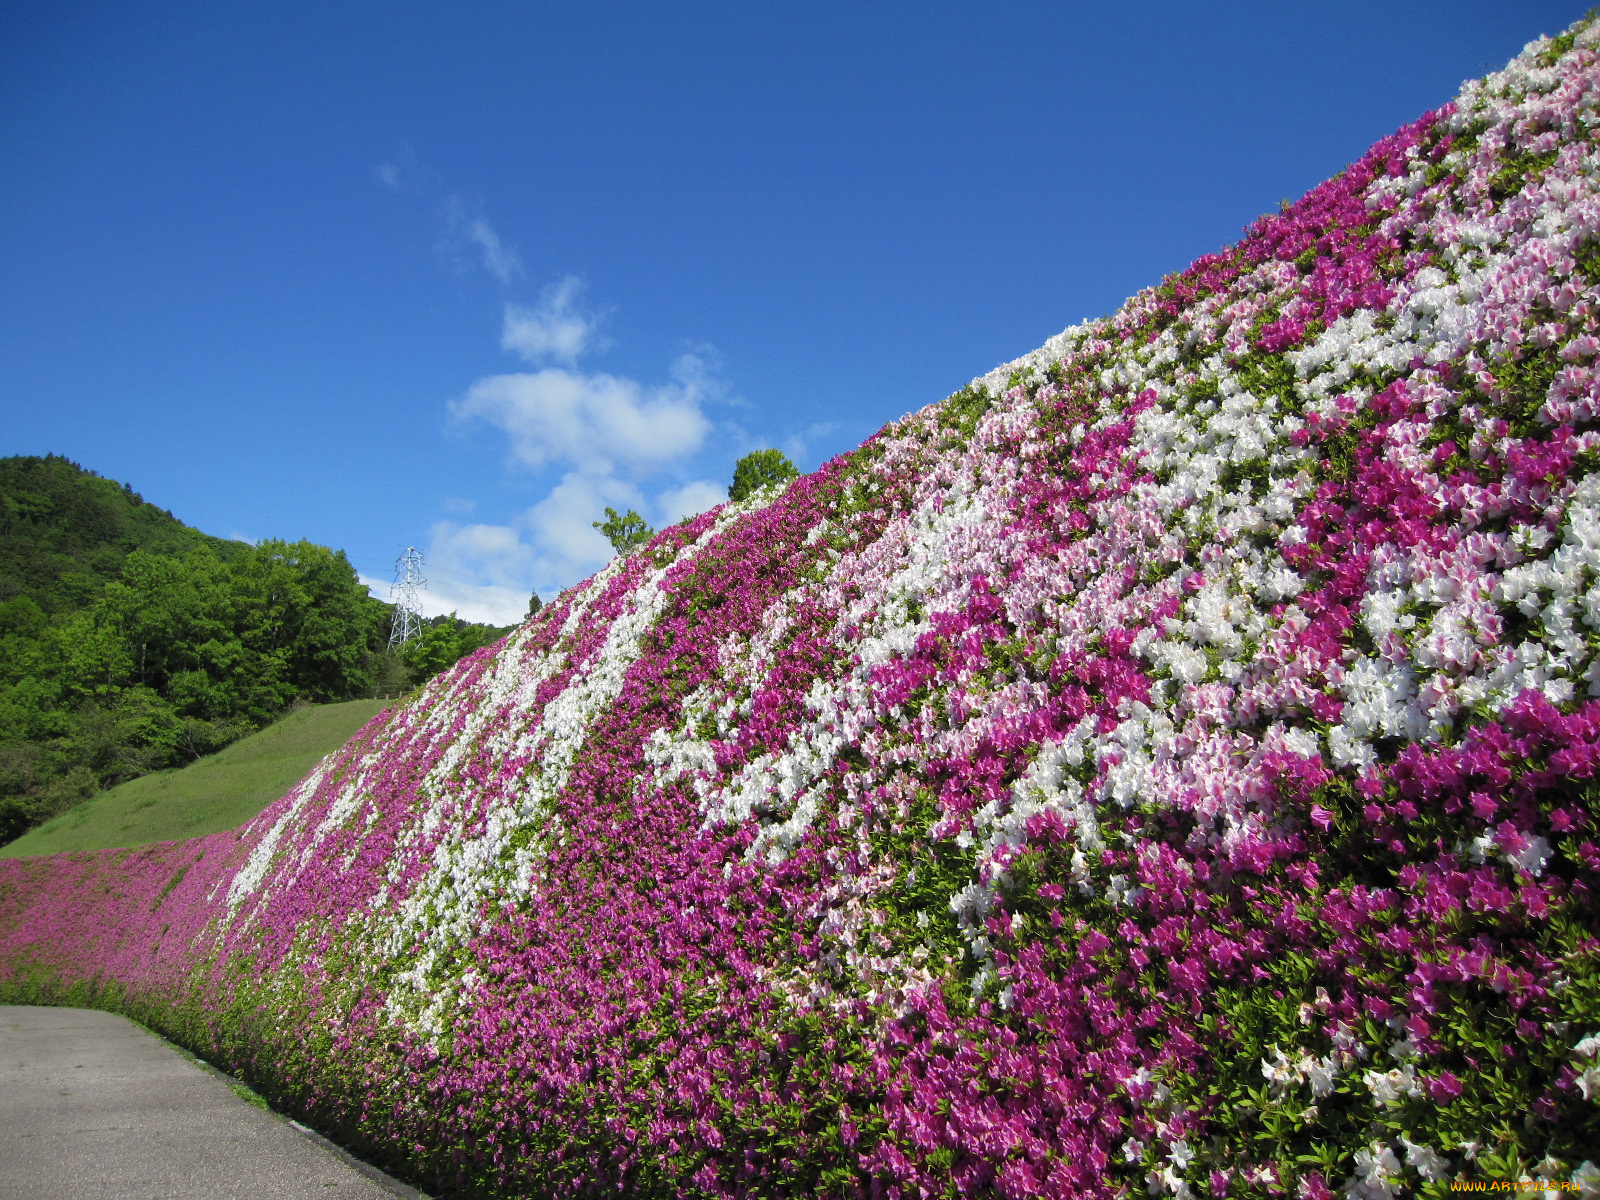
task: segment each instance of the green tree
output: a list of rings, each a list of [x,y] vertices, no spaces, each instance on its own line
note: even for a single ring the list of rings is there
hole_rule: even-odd
[[[610,541],[617,555],[631,554],[646,544],[655,532],[638,513],[631,509],[620,515],[608,505],[605,510],[607,521],[591,523]]]
[[[797,477],[799,473],[792,461],[780,451],[770,448],[751,452],[740,459],[735,466],[732,483],[729,489],[729,501],[736,502],[742,500],[763,488],[771,486],[780,486]]]
[[[363,694],[370,686],[370,658],[382,644],[386,613],[383,604],[371,598],[343,553],[308,542],[265,541],[243,557],[235,573],[235,596],[243,621],[239,640],[281,681],[285,704],[295,696],[322,702]]]
[[[141,499],[129,489],[54,457],[0,459],[0,842],[109,785],[210,753],[273,720],[297,702],[347,699],[409,685],[412,669],[384,649],[391,610],[370,596],[343,554],[308,542],[271,541],[255,546],[206,537]],[[451,662],[505,632],[453,620],[439,655]]]
[[[453,665],[465,656],[497,641],[514,627],[496,627],[464,621],[453,612],[449,615],[429,618],[424,624],[419,634],[399,648],[398,656],[409,670],[413,684],[419,684]]]
[[[139,549],[128,556],[120,579],[107,585],[93,610],[101,621],[116,628],[123,639],[130,665],[129,681],[166,693],[175,677],[200,668],[199,646],[236,640],[233,617],[233,570],[208,550],[196,550],[180,556],[157,555]]]
[[[71,693],[78,697],[111,697],[128,684],[133,668],[133,660],[128,651],[127,640],[114,614],[106,611],[102,604],[78,613],[67,623],[51,630],[62,677]]]

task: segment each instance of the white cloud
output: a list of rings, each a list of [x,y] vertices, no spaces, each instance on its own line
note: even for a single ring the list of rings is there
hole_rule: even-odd
[[[529,592],[517,587],[464,584],[455,580],[429,578],[428,586],[419,593],[422,616],[429,617],[454,613],[464,620],[498,626],[518,624],[526,614]],[[377,598],[389,601],[390,584],[386,581],[362,575],[359,580]]]
[[[701,480],[692,482],[658,495],[655,500],[656,509],[660,515],[662,526],[670,526],[690,517],[698,515],[727,501],[728,497],[727,487],[710,481]]]
[[[506,525],[434,523],[423,569],[428,582],[422,596],[424,616],[455,611],[464,618],[501,626],[522,621],[532,590],[547,602],[567,586],[594,573],[615,555],[612,546],[594,526],[609,505],[619,511],[631,508],[655,517],[660,529],[726,502],[726,487],[707,480],[694,481],[649,497],[625,479],[573,470],[566,473],[545,498]],[[364,578],[377,596],[388,598],[388,583]]]
[[[508,303],[505,310],[501,345],[504,349],[518,354],[530,363],[551,359],[571,364],[587,351],[604,348],[605,343],[594,338],[600,317],[575,310],[573,301],[584,285],[578,277],[570,275],[544,289],[538,306],[531,308]]]
[[[658,529],[725,502],[726,489],[710,481],[696,481],[648,498],[633,484],[611,476],[594,476],[576,470],[567,472],[543,500],[504,525],[439,521],[432,526],[423,572],[428,582],[420,596],[425,617],[454,611],[466,619],[499,625],[521,622],[532,591],[548,602],[566,586],[593,574],[615,555],[612,546],[594,526],[607,506],[658,514]],[[388,581],[363,577],[362,581],[380,598],[389,599]]]
[[[459,196],[451,195],[446,202],[447,229],[440,249],[449,256],[459,259],[464,251],[476,254],[481,266],[503,283],[509,283],[522,274],[521,260],[515,248],[504,243],[489,222],[480,215],[473,215]]]
[[[604,509],[609,506],[621,511],[648,507],[638,489],[629,483],[606,475],[597,477],[575,471],[567,473],[546,498],[525,513],[522,522],[539,551],[535,575],[551,593],[596,571],[613,557],[614,551],[608,540],[594,526],[594,522],[604,518]]]
[[[515,530],[507,526],[484,524],[459,525],[449,521],[439,521],[432,527],[427,571],[435,575],[451,575],[499,584],[518,584],[526,577],[533,553],[521,540]]]
[[[414,180],[416,164],[416,156],[411,146],[407,143],[402,143],[391,161],[381,163],[374,167],[374,174],[380,183],[386,187],[398,190]]]
[[[451,498],[444,507],[455,519],[435,523],[428,548],[426,612],[458,611],[464,617],[501,624],[522,619],[531,590],[547,600],[604,566],[614,555],[613,547],[595,527],[607,508],[636,510],[661,529],[726,502],[726,484],[705,478],[697,456],[712,448],[713,433],[738,442],[739,430],[715,424],[706,409],[712,404],[738,404],[720,375],[720,362],[711,346],[696,346],[673,361],[665,381],[649,384],[618,374],[586,370],[578,364],[584,355],[604,347],[597,330],[604,316],[580,307],[582,280],[568,275],[545,287],[535,305],[506,304],[500,345],[528,362],[530,369],[481,378],[448,406],[453,419],[462,424],[482,423],[504,434],[511,461],[556,480],[541,500],[500,524],[469,522],[475,510],[469,501]],[[459,232],[471,232],[464,212],[457,207]]]
[[[649,388],[629,378],[550,367],[536,372],[494,376],[479,381],[451,407],[457,419],[485,421],[509,434],[513,456],[530,467],[541,468],[554,463],[570,463],[593,475],[611,475],[618,467],[649,470],[693,454],[700,448],[712,425],[700,407],[708,391],[701,360],[686,354],[674,365],[674,382]]]
[[[454,613],[463,620],[496,626],[519,625],[526,616],[530,593],[523,588],[489,585],[464,585],[456,581],[442,580],[424,593],[423,616],[432,616]]]
[[[815,442],[825,438],[838,427],[834,422],[813,423],[800,433],[791,435],[784,440],[783,448],[790,458],[798,463],[805,460],[809,455],[810,449]]]
[[[370,594],[375,598],[388,602],[389,598],[390,582],[358,572],[357,576],[359,583],[368,588]]]
[[[514,527],[479,523],[463,525],[441,520],[432,527],[424,571],[429,583],[423,594],[423,614],[430,616],[454,611],[466,619],[497,625],[519,623],[526,612],[530,589],[527,580],[533,572],[535,553]]]
[[[455,611],[464,618],[499,625],[522,621],[531,592],[537,590],[543,600],[551,600],[561,589],[593,573],[613,557],[614,550],[593,525],[608,504],[619,509],[647,507],[641,493],[631,485],[611,477],[592,477],[576,471],[568,473],[543,500],[505,525],[436,521],[431,530],[424,570],[428,583],[421,596],[423,613],[429,616]],[[387,584],[364,579],[377,595],[387,598]]]

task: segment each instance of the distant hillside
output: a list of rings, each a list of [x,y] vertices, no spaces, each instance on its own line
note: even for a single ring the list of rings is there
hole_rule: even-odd
[[[166,511],[147,502],[129,486],[102,477],[59,455],[0,457],[0,603],[26,594],[48,615],[83,606],[109,581],[119,578],[128,554],[135,550],[174,556],[200,547],[228,559],[246,550],[244,543],[212,537],[191,528]]]
[[[61,456],[0,458],[0,844],[73,807],[106,788],[195,761],[272,722],[294,704],[319,704],[401,693],[507,632],[446,617],[434,618],[397,654],[386,647],[393,609],[371,596],[342,552],[308,542],[265,541],[255,545],[207,536],[144,500],[130,486],[107,480]]]
[[[262,730],[181,769],[142,776],[103,793],[33,829],[0,849],[1,858],[131,846],[196,837],[238,827],[291,789],[326,755],[337,749],[384,707],[385,701],[368,699],[300,708]]]
[[[208,536],[144,500],[131,486],[106,479],[61,456],[0,458],[0,843],[78,804],[105,788],[201,758],[270,723],[296,702],[326,703],[406,689],[415,671],[385,651],[391,608],[370,596],[343,553],[304,541],[249,544]]]

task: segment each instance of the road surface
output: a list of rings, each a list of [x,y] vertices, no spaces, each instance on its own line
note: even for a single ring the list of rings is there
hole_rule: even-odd
[[[278,1115],[251,1104],[235,1092],[227,1078],[198,1063],[125,1018],[96,1010],[0,1005],[0,1200],[385,1200],[426,1198]]]

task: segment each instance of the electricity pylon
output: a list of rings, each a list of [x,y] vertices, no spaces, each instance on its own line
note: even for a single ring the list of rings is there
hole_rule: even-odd
[[[395,562],[395,579],[391,587],[391,600],[395,606],[388,645],[391,650],[420,635],[421,618],[420,590],[427,585],[421,569],[424,559],[422,552],[413,547],[409,547]]]

